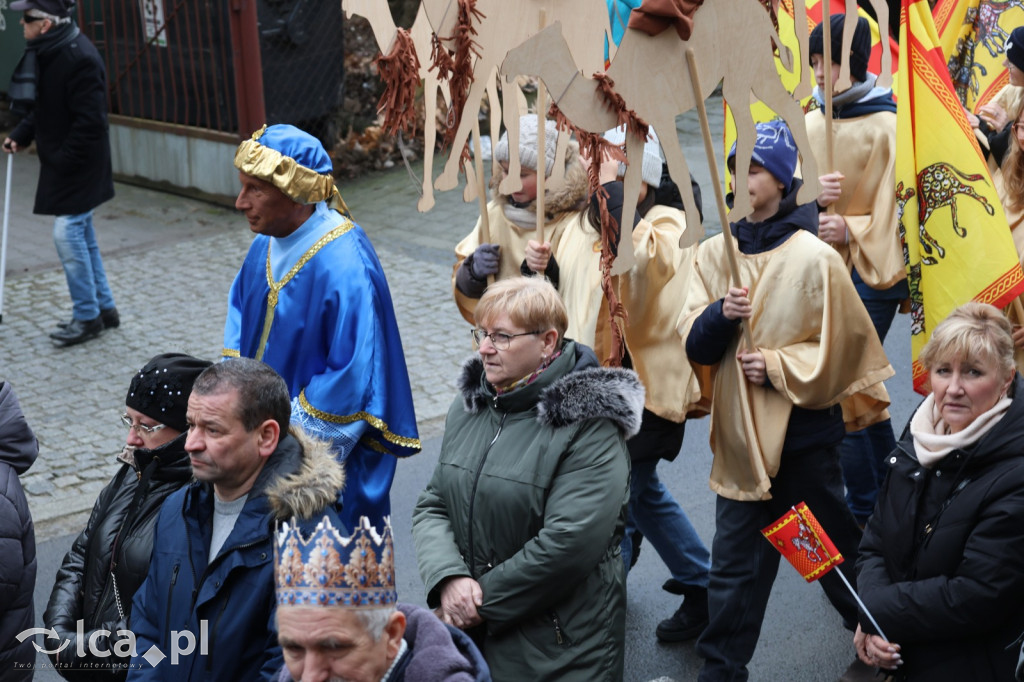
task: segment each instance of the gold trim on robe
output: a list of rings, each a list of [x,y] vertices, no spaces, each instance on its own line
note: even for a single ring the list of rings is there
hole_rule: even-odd
[[[404,437],[393,433],[386,422],[379,418],[364,411],[361,411],[351,415],[337,415],[317,409],[308,402],[304,388],[299,395],[299,403],[303,410],[312,416],[322,421],[340,424],[347,424],[359,421],[364,421],[380,432],[387,441],[403,447],[421,449],[421,441],[417,438]],[[385,454],[392,454],[377,442],[367,438],[370,448]]]
[[[755,343],[764,356],[771,388],[748,383],[736,358],[741,337],[738,331],[718,364],[710,368],[695,366],[703,400],[711,403],[711,448],[714,454],[710,484],[711,490],[729,499],[748,501],[770,499],[771,478],[778,472],[788,422],[793,405],[809,409],[823,409],[840,404],[847,431],[858,430],[888,417],[889,396],[882,382],[894,374],[840,255],[809,232],[799,231],[777,248],[760,254],[737,254],[741,282],[749,287],[753,313],[750,323]],[[695,320],[708,305],[724,297],[731,285],[722,235],[717,235],[698,246],[688,294],[678,328],[684,344]]]

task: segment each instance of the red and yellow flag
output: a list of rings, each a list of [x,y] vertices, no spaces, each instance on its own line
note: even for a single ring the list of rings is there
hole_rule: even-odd
[[[775,522],[761,531],[765,537],[798,571],[809,583],[824,577],[832,568],[845,561],[805,502],[800,502]]]
[[[1024,278],[1004,212],[975,137],[951,82],[927,0],[903,0],[900,35],[902,64],[898,76],[896,187],[898,226],[903,243],[911,295],[911,322],[914,390],[926,395],[930,391],[927,374],[917,359],[933,328],[956,307],[973,299],[1002,308],[1024,290]]]
[[[801,52],[797,35],[796,14],[792,0],[780,0],[778,7],[778,33],[783,44],[791,49],[794,58],[793,71],[786,70],[779,57],[775,57],[776,69],[785,88],[791,93],[795,93],[802,82],[806,85],[804,92],[809,93],[814,84],[813,74],[810,70],[808,55]],[[871,29],[872,44],[868,68],[869,72],[879,74],[882,54],[881,34],[876,22],[862,9],[858,8],[858,14],[867,20]],[[727,155],[736,138],[735,124],[729,105],[725,102],[725,114],[723,158]],[[805,0],[807,11],[807,25],[804,29],[806,36],[821,21],[822,11],[821,0]],[[766,105],[757,100],[749,104],[752,117],[755,123],[773,120],[778,116]],[[892,59],[892,74],[896,73],[898,62],[898,45],[889,37]],[[831,0],[830,9],[833,14],[844,12],[843,0]],[[808,94],[800,101],[803,106],[808,106],[812,96]],[[723,163],[723,167],[728,182],[727,164]]]
[[[1008,73],[1003,64],[1006,41],[1014,28],[1024,25],[1024,3],[1017,0],[936,0],[932,14],[939,41],[956,94],[963,105],[975,113],[1008,84]]]

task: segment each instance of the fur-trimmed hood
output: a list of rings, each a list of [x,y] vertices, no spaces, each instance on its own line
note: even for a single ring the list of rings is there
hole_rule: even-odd
[[[635,371],[619,368],[601,368],[591,349],[574,343],[562,352],[576,352],[576,362],[572,369],[541,390],[536,405],[538,423],[557,428],[568,426],[589,419],[605,418],[615,423],[626,439],[639,431],[646,392]],[[463,398],[463,407],[467,413],[477,413],[495,404],[495,394],[486,381],[482,361],[477,355],[464,362],[458,385]]]
[[[552,221],[559,215],[566,212],[582,210],[586,206],[589,186],[587,175],[580,161],[578,144],[571,140],[566,150],[564,182],[557,190],[545,188],[545,210],[548,221]],[[512,204],[511,196],[501,194],[498,189],[499,184],[504,179],[505,173],[497,173],[489,180],[493,198],[502,205]],[[536,210],[536,198],[528,204],[515,206],[535,214]]]
[[[344,468],[331,453],[329,442],[311,437],[298,427],[293,426],[288,430],[301,449],[301,460],[289,475],[283,472],[267,483],[266,494],[273,515],[280,520],[288,520],[293,517],[308,519],[321,514],[335,503],[344,486],[345,478]]]

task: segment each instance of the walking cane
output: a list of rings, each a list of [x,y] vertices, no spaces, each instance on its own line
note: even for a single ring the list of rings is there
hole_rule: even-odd
[[[5,187],[2,232],[2,240],[0,240],[0,322],[2,322],[3,314],[3,298],[5,278],[8,234],[9,218],[11,198],[11,190],[13,167],[13,153],[8,153],[7,170],[5,183]]]

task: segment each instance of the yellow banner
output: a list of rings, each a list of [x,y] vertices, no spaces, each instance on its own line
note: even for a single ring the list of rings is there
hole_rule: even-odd
[[[1008,82],[1008,73],[1003,64],[1005,43],[1013,29],[1024,24],[1024,4],[1018,0],[937,0],[932,13],[935,27],[956,95],[964,106],[976,113],[980,107],[990,101]]]
[[[927,374],[917,359],[933,328],[959,305],[975,299],[1001,308],[1024,290],[1024,277],[1000,201],[994,188],[986,164],[952,84],[928,3],[924,0],[903,0],[900,40],[902,65],[897,78],[898,110],[897,117],[896,190],[900,234],[903,241],[911,295],[913,376],[914,389],[923,394],[930,392]]]

